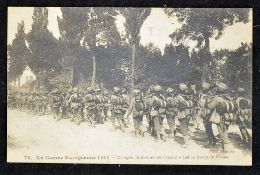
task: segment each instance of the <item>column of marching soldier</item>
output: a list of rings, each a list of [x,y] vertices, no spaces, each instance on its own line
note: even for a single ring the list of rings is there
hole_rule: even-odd
[[[112,93],[98,88],[94,89],[90,87],[84,92],[80,91],[76,88],[71,89],[66,92],[63,92],[56,89],[51,92],[27,93],[16,92],[8,93],[8,108],[24,110],[30,112],[44,115],[51,112],[56,120],[67,118],[79,125],[83,120],[88,122],[90,126],[95,127],[96,124],[102,124],[107,121],[111,121],[114,128],[124,131],[129,123],[129,116],[132,116],[135,132],[135,136],[144,136],[146,131],[158,141],[161,140],[166,141],[166,138],[171,138],[175,136],[177,132],[175,121],[178,120],[180,132],[183,136],[184,144],[184,148],[188,145],[190,137],[189,124],[192,120],[195,125],[198,125],[198,116],[202,119],[210,146],[216,146],[217,140],[213,133],[212,124],[216,124],[218,130],[220,142],[224,150],[230,150],[230,141],[228,137],[228,127],[232,124],[237,124],[240,130],[243,145],[247,145],[251,143],[251,138],[247,131],[247,128],[252,116],[251,109],[252,106],[250,98],[246,96],[245,90],[240,87],[233,98],[228,92],[228,87],[223,83],[218,83],[214,85],[204,83],[200,84],[201,90],[199,94],[194,85],[189,87],[185,84],[181,83],[178,88],[168,88],[164,91],[161,86],[157,85],[150,86],[145,95],[140,89],[134,89],[132,98],[131,99],[124,88],[114,87]],[[164,120],[166,120],[170,130],[170,134],[166,137],[164,125]],[[146,130],[143,125],[145,116],[149,127]]]

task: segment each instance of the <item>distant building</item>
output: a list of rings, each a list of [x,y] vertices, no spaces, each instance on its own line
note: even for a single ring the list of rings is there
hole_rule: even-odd
[[[35,75],[32,71],[29,66],[26,66],[25,70],[23,72],[20,77],[20,86],[21,88],[24,85],[29,84],[36,80],[36,76]],[[18,79],[19,79],[18,77],[15,81],[11,82],[11,85],[17,87],[19,86],[18,83]]]

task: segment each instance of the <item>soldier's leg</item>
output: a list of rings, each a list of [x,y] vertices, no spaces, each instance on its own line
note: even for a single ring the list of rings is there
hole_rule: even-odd
[[[78,126],[80,124],[82,119],[80,118],[82,118],[81,107],[79,107],[77,108],[76,117],[76,122],[75,122]]]
[[[146,118],[148,125],[148,129],[147,129],[149,134],[152,135],[152,125],[153,121],[149,112],[146,113]]]
[[[112,111],[112,112],[110,119],[113,127],[116,131],[116,126],[115,121],[116,123],[116,114]]]
[[[210,120],[204,119],[203,118],[203,122],[205,129],[205,131],[208,137],[209,143],[209,144],[214,146],[215,144],[216,146],[216,139],[214,135],[212,127],[212,123],[210,122],[208,121]]]
[[[247,130],[246,126],[240,118],[238,118],[237,123],[237,124],[239,127],[239,128],[241,135],[242,139],[242,143],[245,147],[245,145],[249,145],[251,141],[251,138]]]
[[[221,142],[223,147],[222,147],[224,151],[228,151],[232,148],[231,147],[230,141],[228,137],[228,132],[227,127],[223,120],[223,118],[220,123],[221,124],[217,124],[217,126],[220,137]]]
[[[108,112],[109,110],[108,109],[104,109],[103,111],[104,117],[104,121],[107,121],[108,119]]]
[[[104,122],[102,111],[101,109],[97,109],[98,121],[100,124],[103,124]]]
[[[185,118],[179,119],[180,129],[183,136],[184,141],[184,145],[187,145],[188,143],[188,119],[186,116]]]
[[[156,140],[159,140],[160,139],[161,131],[161,125],[160,116],[158,116],[160,115],[156,116],[153,118],[154,128],[156,136]]]
[[[166,141],[166,135],[163,124],[164,117],[162,116],[160,116],[159,120],[160,118],[160,135],[163,141]]]
[[[133,117],[133,120],[135,132],[135,136],[139,136],[139,129],[140,129],[138,116],[137,115]]]
[[[176,132],[175,119],[174,115],[169,113],[166,113],[166,116],[167,122],[169,126],[170,131],[171,133],[170,132],[170,137],[172,137],[176,135]]]
[[[121,130],[124,132],[125,131],[124,126],[125,125],[124,122],[124,118],[123,114],[119,114],[121,115],[117,115],[117,119]]]
[[[88,119],[89,122],[92,127],[96,126],[95,125],[95,121],[94,120],[95,116],[94,111],[95,113],[94,109],[88,109],[87,113]]]

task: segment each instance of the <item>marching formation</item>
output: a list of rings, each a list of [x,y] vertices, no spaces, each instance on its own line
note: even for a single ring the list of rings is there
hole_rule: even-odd
[[[8,92],[8,108],[21,110],[39,115],[52,114],[56,120],[69,119],[78,125],[82,122],[88,122],[91,127],[95,127],[98,124],[102,124],[106,122],[110,122],[115,130],[119,129],[124,132],[126,127],[128,127],[130,117],[132,118],[136,137],[143,137],[147,131],[157,141],[171,139],[179,132],[183,135],[184,147],[188,147],[190,136],[190,124],[192,123],[196,128],[202,120],[208,138],[208,142],[211,146],[215,146],[218,140],[213,133],[212,125],[215,124],[218,130],[220,142],[224,151],[230,150],[230,141],[228,137],[228,129],[230,125],[235,124],[239,127],[241,134],[243,145],[248,146],[251,142],[251,137],[247,130],[250,127],[252,118],[252,105],[251,98],[247,96],[243,88],[238,88],[236,92],[231,93],[227,86],[223,83],[217,83],[213,85],[206,83],[199,85],[187,85],[182,83],[175,87],[162,88],[160,85],[153,85],[146,89],[134,89],[131,94],[124,88],[114,87],[112,92],[95,88],[88,87],[86,91],[79,90],[76,88],[71,89],[66,92],[55,89],[51,92],[35,92],[31,93],[19,92]],[[165,133],[165,122],[166,119],[170,131],[169,135]],[[179,123],[179,130],[177,130],[176,121]],[[144,127],[144,122],[147,122],[147,128]]]

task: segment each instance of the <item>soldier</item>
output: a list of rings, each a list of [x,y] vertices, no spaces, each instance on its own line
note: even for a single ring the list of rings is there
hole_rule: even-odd
[[[103,93],[103,96],[104,100],[102,104],[103,104],[102,107],[102,113],[104,116],[103,115],[104,121],[107,121],[108,117],[109,109],[109,105],[110,101],[109,103],[110,95],[109,93],[106,89]]]
[[[71,118],[70,120],[74,122],[78,125],[80,124],[79,115],[80,105],[81,107],[80,101],[80,97],[78,91],[78,90],[75,86],[73,89],[73,92],[71,96],[70,95],[69,103],[71,104],[71,108],[72,112]]]
[[[34,112],[37,112],[35,113],[39,114],[41,106],[41,104],[40,93],[35,93],[34,104],[35,105]]]
[[[95,115],[95,104],[94,91],[92,87],[88,87],[87,89],[87,93],[85,94],[84,101],[83,113],[84,119],[88,121],[90,125],[90,126],[95,127],[95,121],[94,123]]]
[[[146,96],[144,98],[144,102],[147,107],[144,112],[144,114],[146,117],[146,119],[148,123],[148,130],[147,128],[148,133],[152,136],[155,135],[154,130],[153,119],[151,115],[152,103],[152,98],[154,95],[154,87],[155,86],[151,85],[148,90]]]
[[[154,90],[154,94],[152,97],[152,106],[151,113],[150,113],[152,118],[154,131],[156,135],[156,141],[159,141],[161,137],[163,141],[166,141],[165,132],[163,126],[163,120],[166,113],[166,109],[165,111],[166,105],[165,98],[162,94],[162,90],[161,86],[157,85],[152,89]]]
[[[44,92],[42,98],[42,106],[43,104],[42,109],[43,114],[44,116],[47,112],[48,103],[48,99],[47,95],[48,97],[48,92]]]
[[[174,95],[174,89],[170,88],[169,87],[166,91],[166,116],[167,122],[169,126],[171,133],[170,132],[170,137],[172,137],[176,135],[175,117],[177,114],[176,97]]]
[[[190,118],[189,119],[189,124],[192,120],[192,126],[196,128],[194,129],[198,129],[199,125],[199,122],[197,120],[198,102],[198,94],[196,89],[196,85],[190,85],[190,98],[192,101],[194,105],[195,106],[191,109],[191,113],[192,113]]]
[[[236,121],[239,127],[241,134],[242,138],[242,142],[241,145],[244,146],[250,146],[251,142],[251,137],[247,130],[247,126],[246,123],[250,123],[250,122],[252,115],[252,103],[250,99],[251,98],[246,97],[245,90],[244,88],[239,88],[238,91],[238,95],[236,99],[235,99],[238,106],[237,119],[237,121]]]
[[[120,128],[123,132],[125,131],[124,128],[124,116],[126,112],[126,108],[128,107],[127,100],[123,98],[122,91],[121,93],[120,88],[116,87],[113,88],[114,92],[112,96],[111,97],[111,107],[110,109],[112,113],[111,117],[111,121],[114,128],[116,131],[116,126],[115,124],[116,120],[118,121]]]
[[[31,98],[29,98],[29,104],[28,105],[30,106],[30,110],[33,114],[35,111],[36,105],[35,101],[36,97],[36,93],[34,92],[31,94]]]
[[[51,96],[52,94],[51,100],[52,114],[54,115],[54,119],[59,120],[60,118],[60,106],[62,101],[62,97],[60,95],[58,91],[58,89],[55,89],[53,90]]]
[[[94,120],[98,123],[103,124],[103,120],[105,120],[101,117],[104,117],[100,114],[102,114],[102,111],[103,107],[102,109],[103,98],[101,93],[101,89],[97,88],[94,90],[95,106],[95,110],[94,117],[95,115],[94,119],[95,118]]]
[[[80,124],[84,119],[83,115],[84,101],[84,94],[81,90],[79,93],[79,97],[78,102],[79,100],[78,116],[78,124]]]
[[[144,132],[142,128],[142,124],[145,107],[145,104],[143,100],[143,95],[139,89],[136,89],[133,91],[134,95],[134,101],[133,108],[134,106],[133,115],[133,120],[135,131],[135,136],[137,137],[141,135],[142,136],[144,136]]]
[[[14,109],[15,99],[15,98],[12,93],[8,91],[7,104],[8,108]]]
[[[62,109],[63,107],[62,113],[63,111],[62,115],[65,117],[63,118],[70,118],[71,114],[72,116],[71,112],[70,101],[69,101],[73,91],[72,89],[67,90],[69,91],[63,96],[65,96],[62,106],[63,106]]]
[[[180,83],[179,86],[181,93],[177,96],[176,100],[178,108],[178,113],[177,118],[179,122],[180,126],[180,129],[183,136],[184,142],[183,148],[188,146],[188,139],[189,141],[188,134],[188,129],[189,131],[188,125],[189,117],[191,117],[192,113],[191,109],[195,106],[194,105],[192,101],[189,97],[188,95],[189,91],[187,85],[183,83]]]
[[[226,84],[222,83],[218,83],[217,86],[215,101],[216,106],[215,107],[215,113],[213,113],[210,119],[211,119],[211,121],[217,125],[218,131],[220,136],[221,144],[222,142],[222,147],[224,151],[227,151],[231,149],[231,146],[230,141],[228,137],[228,128],[233,120],[234,120],[234,114],[233,112],[237,110],[237,106],[235,102],[234,104],[232,101],[226,93],[228,88],[227,88]]]
[[[210,146],[215,146],[216,144],[216,139],[213,133],[212,124],[212,123],[210,120],[212,114],[215,109],[212,104],[213,102],[214,97],[210,90],[210,84],[208,83],[202,83],[202,94],[199,99],[200,114],[201,118],[202,118],[206,133],[207,134]]]

